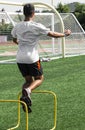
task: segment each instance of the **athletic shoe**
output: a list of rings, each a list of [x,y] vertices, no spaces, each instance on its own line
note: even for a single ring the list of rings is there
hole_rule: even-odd
[[[22,93],[22,98],[21,96],[20,100],[25,102],[27,105],[29,114],[31,112],[32,112],[31,108],[30,107],[32,104],[30,94],[28,90],[28,94],[25,88],[24,90],[23,88]],[[24,111],[26,111],[25,108],[25,107],[22,103],[22,107]]]
[[[30,102],[30,105],[32,105],[30,94],[29,90],[27,93],[26,89],[23,89],[22,92],[23,97],[27,97]]]
[[[31,103],[31,101],[29,97],[25,97],[23,96],[19,99],[22,101],[26,103],[28,109],[28,113],[32,112],[31,107],[30,109]],[[25,105],[21,103],[22,105],[22,107],[24,111],[25,113],[26,111]]]

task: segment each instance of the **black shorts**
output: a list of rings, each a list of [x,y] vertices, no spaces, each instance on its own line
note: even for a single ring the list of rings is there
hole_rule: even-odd
[[[43,75],[43,70],[41,65],[40,60],[36,62],[31,64],[19,63],[17,63],[18,67],[20,71],[23,76],[24,77],[29,75],[32,76],[39,76]]]

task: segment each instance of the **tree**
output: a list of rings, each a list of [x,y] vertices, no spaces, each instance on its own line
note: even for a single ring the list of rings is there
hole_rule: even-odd
[[[75,13],[79,12],[77,13],[85,13],[85,4],[76,3],[78,4],[76,4]]]
[[[57,8],[56,8],[59,13],[69,13],[69,9],[68,5],[64,5],[61,3],[59,3]]]
[[[7,40],[11,40],[12,39],[11,32],[11,31],[13,27],[11,23],[9,24],[0,24],[0,35],[3,36],[7,36]]]
[[[85,4],[83,4],[77,3],[76,5],[75,12],[74,13],[80,23],[84,30],[85,30]]]

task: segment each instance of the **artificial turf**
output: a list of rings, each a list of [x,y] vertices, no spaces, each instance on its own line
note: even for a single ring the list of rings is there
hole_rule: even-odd
[[[56,130],[85,130],[85,104],[84,106],[85,98],[85,56],[78,56],[74,57],[66,58],[62,59],[58,59],[53,61],[46,62],[42,62],[42,64],[44,72],[44,76],[45,78],[43,84],[35,90],[45,90],[52,91],[56,94],[58,98],[57,103],[58,101],[57,112],[57,125]],[[50,130],[53,126],[53,99],[51,95],[47,94],[42,94],[32,93],[32,96],[31,94],[33,104],[32,107],[32,113],[29,114],[29,130]],[[16,64],[0,64],[0,99],[17,99],[17,94],[21,91],[21,87],[24,81],[24,80],[19,71]],[[15,125],[16,125],[17,119],[17,104],[15,103],[0,103],[0,130],[5,130]],[[25,130],[25,114],[21,108],[21,122],[19,128],[16,129],[21,130]]]

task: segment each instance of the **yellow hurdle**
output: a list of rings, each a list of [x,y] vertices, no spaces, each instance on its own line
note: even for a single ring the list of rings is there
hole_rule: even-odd
[[[8,130],[13,130],[19,127],[20,123],[20,103],[21,103],[25,106],[26,110],[26,130],[28,130],[28,111],[26,103],[22,102],[24,101],[16,100],[0,100],[0,102],[8,102],[6,103],[11,102],[19,103],[18,104],[18,114],[17,125],[11,128],[7,129]]]
[[[54,124],[53,128],[49,129],[51,130],[55,130],[56,126],[57,122],[56,124],[57,120],[57,97],[55,93],[51,91],[43,90],[39,90],[37,91],[33,91],[33,93],[46,93],[51,94],[54,98]]]
[[[21,103],[25,106],[26,110],[26,128],[24,129],[28,130],[28,111],[26,103],[25,103],[22,101],[20,101],[21,91],[18,95],[18,100],[0,100],[0,102],[14,102],[18,103],[18,114],[17,121],[17,125],[11,128],[7,129],[8,130],[13,130],[19,127],[20,125],[20,105]],[[51,130],[55,130],[56,126],[57,122],[56,124],[57,120],[57,98],[55,93],[51,91],[43,90],[39,90],[37,91],[33,91],[33,93],[46,93],[51,94],[54,98],[54,124],[53,128],[49,129]]]

